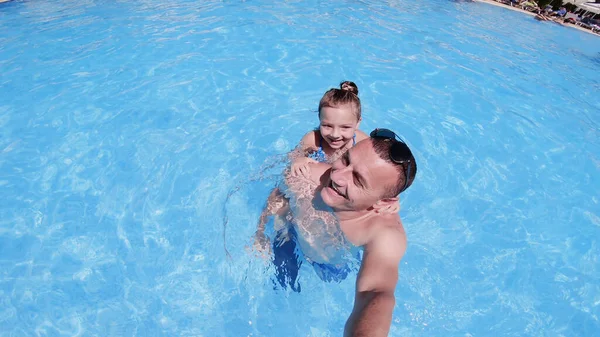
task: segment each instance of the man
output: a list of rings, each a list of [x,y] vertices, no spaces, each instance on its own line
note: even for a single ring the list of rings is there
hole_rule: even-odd
[[[417,169],[415,160],[408,146],[391,131],[386,129],[376,129],[371,133],[371,137],[360,142],[331,165],[318,163],[311,164],[310,180],[314,183],[313,193],[298,197],[302,190],[290,175],[285,179],[289,188],[285,196],[279,193],[277,207],[271,207],[268,211],[281,215],[292,215],[293,232],[305,258],[318,266],[327,265],[327,252],[319,249],[319,237],[336,235],[331,230],[321,231],[319,227],[310,227],[316,219],[305,201],[307,196],[312,200],[310,207],[323,210],[325,204],[338,221],[337,225],[343,237],[355,246],[363,248],[363,255],[357,279],[354,308],[345,326],[345,335],[350,336],[388,336],[395,302],[394,293],[398,278],[398,267],[406,248],[406,236],[399,215],[379,212],[398,201],[398,195],[412,185]],[[264,226],[257,231],[258,244],[264,244]],[[277,246],[273,250],[291,243],[285,240]],[[302,216],[311,221],[301,221]],[[314,232],[324,232],[316,237]],[[285,258],[285,264],[289,265],[289,259]],[[284,201],[292,199],[293,203]]]

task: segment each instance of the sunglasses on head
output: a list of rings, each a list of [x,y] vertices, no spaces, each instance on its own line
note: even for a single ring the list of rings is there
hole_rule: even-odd
[[[370,133],[370,138],[380,138],[390,140],[392,141],[392,145],[390,148],[390,158],[393,162],[397,164],[402,165],[404,173],[405,178],[405,182],[404,186],[400,192],[403,192],[408,186],[409,179],[411,171],[411,164],[412,153],[404,141],[394,132],[388,129],[382,128],[377,128]]]

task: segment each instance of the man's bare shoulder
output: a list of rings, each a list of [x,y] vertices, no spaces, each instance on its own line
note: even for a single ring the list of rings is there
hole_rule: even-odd
[[[370,238],[365,247],[368,251],[376,252],[389,258],[395,260],[400,260],[405,252],[407,244],[407,237],[401,220],[398,214],[382,214],[371,219],[370,225],[371,229]]]
[[[374,291],[385,291],[393,293],[398,279],[398,271],[400,262],[403,257],[406,250],[406,236],[400,220],[398,216],[387,215],[374,217],[369,225],[372,229],[369,240],[364,246],[364,253],[361,268],[361,272],[357,281],[357,292]]]
[[[328,176],[327,174],[331,166],[325,163],[310,163],[310,176],[306,177],[302,175],[293,175],[289,170],[284,179],[289,186],[298,186],[298,184],[307,183],[311,185],[321,185],[325,184]]]

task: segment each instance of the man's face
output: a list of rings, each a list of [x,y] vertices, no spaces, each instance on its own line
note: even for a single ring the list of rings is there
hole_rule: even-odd
[[[383,199],[388,187],[394,184],[398,178],[398,173],[394,165],[381,159],[374,150],[370,138],[360,142],[343,156],[333,163],[329,178],[321,192],[321,197],[326,204],[337,211],[361,211],[367,209]]]

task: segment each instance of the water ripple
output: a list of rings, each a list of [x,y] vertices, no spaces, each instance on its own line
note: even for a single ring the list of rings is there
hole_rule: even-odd
[[[598,212],[599,134],[598,57],[600,50],[597,38],[486,4],[437,0],[426,1],[238,2],[176,0],[168,2],[149,0],[104,2],[63,0],[51,2],[13,1],[0,6],[0,184],[4,202],[0,207],[0,330],[13,335],[280,335],[340,335],[352,304],[354,284],[352,277],[339,284],[323,284],[306,263],[301,269],[302,294],[272,289],[273,267],[247,254],[258,215],[281,167],[264,169],[266,163],[292,148],[305,132],[318,124],[316,109],[322,93],[347,78],[358,83],[363,104],[362,130],[386,126],[398,131],[409,143],[419,162],[419,178],[402,199],[402,214],[409,237],[409,248],[401,267],[391,335],[593,335],[599,328]],[[226,239],[232,259],[227,259],[222,247],[222,209],[230,217]]]

